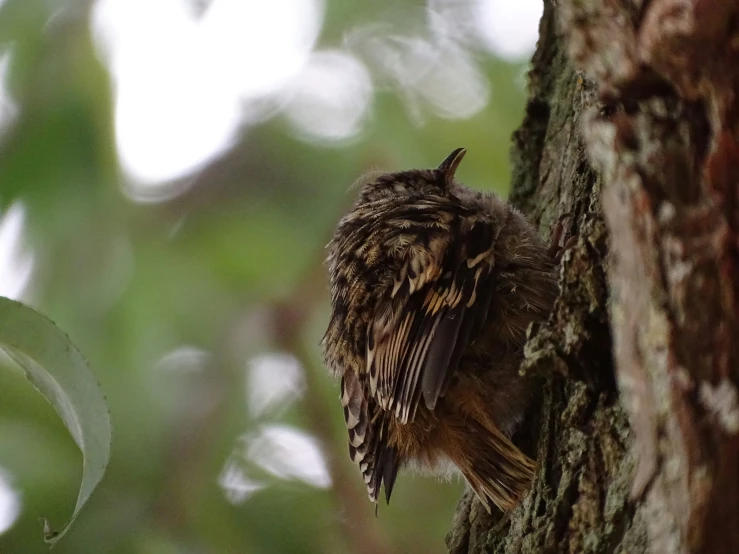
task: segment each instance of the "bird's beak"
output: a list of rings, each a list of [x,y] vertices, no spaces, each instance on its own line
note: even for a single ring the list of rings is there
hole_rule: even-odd
[[[465,148],[457,148],[438,166],[437,170],[443,174],[446,184],[449,184],[453,181],[456,170],[464,157],[467,151]]]

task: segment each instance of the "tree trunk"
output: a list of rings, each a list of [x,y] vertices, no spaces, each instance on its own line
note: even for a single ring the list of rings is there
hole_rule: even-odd
[[[549,322],[531,331],[523,371],[548,375],[546,400],[516,439],[538,456],[539,468],[530,493],[510,515],[487,514],[469,491],[461,500],[447,543],[452,553],[643,552],[739,552],[739,328],[739,250],[739,4],[731,0],[547,0],[540,28],[540,38],[530,74],[530,94],[525,121],[514,136],[512,200],[539,223],[544,234],[564,212],[577,242],[564,255],[560,276],[561,294]]]

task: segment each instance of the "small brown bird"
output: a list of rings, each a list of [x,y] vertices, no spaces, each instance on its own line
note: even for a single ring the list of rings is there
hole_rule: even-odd
[[[554,256],[522,214],[493,194],[473,190],[454,180],[455,171],[467,150],[459,148],[450,154],[437,169],[370,174],[362,181],[359,197],[351,211],[341,219],[328,248],[332,314],[323,342],[325,362],[334,375],[341,378],[341,401],[349,436],[350,457],[361,469],[371,502],[376,502],[383,482],[388,503],[399,468],[409,466],[429,472],[447,472],[450,461],[458,468],[489,512],[491,502],[504,511],[513,508],[529,486],[535,466],[509,439],[537,391],[537,381],[518,375],[528,324],[547,318],[558,292]]]

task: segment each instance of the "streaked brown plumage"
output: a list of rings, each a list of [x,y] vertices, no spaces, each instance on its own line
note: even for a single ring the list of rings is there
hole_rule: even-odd
[[[458,468],[489,511],[491,502],[503,510],[512,509],[530,484],[535,464],[508,439],[536,392],[537,382],[518,375],[528,323],[546,318],[558,293],[554,260],[532,226],[517,211],[493,194],[472,190],[453,179],[465,150],[457,149],[437,169],[368,175],[353,208],[339,223],[328,249],[332,314],[323,342],[326,365],[341,381],[341,399],[349,435],[350,456],[360,467],[371,501],[376,502],[383,482],[388,503],[398,470],[412,464],[424,470],[444,471],[450,461]]]

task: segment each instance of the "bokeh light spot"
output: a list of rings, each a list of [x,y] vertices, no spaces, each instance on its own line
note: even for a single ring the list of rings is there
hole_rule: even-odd
[[[0,467],[0,534],[4,533],[14,525],[20,513],[21,507],[21,501],[20,494],[12,487],[12,479],[8,471]]]
[[[12,54],[9,49],[0,54],[0,137],[10,128],[15,121],[17,117],[19,109],[17,104],[12,97],[8,88],[8,76]]]
[[[372,94],[372,84],[369,72],[365,66],[353,56],[336,51],[325,51],[314,54],[303,71],[292,84],[293,95],[285,110],[286,116],[297,132],[298,136],[312,142],[330,142],[350,139],[358,134],[368,113]]]
[[[155,192],[137,189],[155,188],[193,173],[231,146],[242,122],[257,117],[247,111],[270,105],[249,100],[278,92],[297,75],[307,61],[321,27],[323,5],[317,0],[273,0],[269,2],[245,2],[237,0],[213,0],[199,17],[183,0],[98,0],[93,11],[92,27],[100,51],[106,60],[115,85],[115,117],[116,141],[121,165],[131,180],[127,191],[134,199],[166,200],[184,191],[190,183],[184,179],[180,187],[166,186],[166,194],[157,197]]]
[[[251,359],[247,365],[247,396],[250,415],[254,418],[262,416],[270,412],[279,412],[283,410],[303,395],[305,388],[303,369],[297,358],[289,354],[267,354]]]
[[[326,462],[316,439],[299,429],[284,425],[272,424],[263,426],[258,433],[247,441],[247,457],[267,472],[282,479],[298,480],[310,485],[320,488],[327,488],[332,485]]]
[[[478,4],[479,13],[477,19],[481,36],[484,42],[491,51],[501,58],[513,61],[518,61],[528,58],[534,50],[538,37],[538,27],[543,11],[543,0],[518,0],[514,2],[507,0],[484,0]]]
[[[34,264],[34,254],[24,246],[23,233],[24,229],[25,211],[24,205],[19,201],[15,201],[0,218],[0,296],[16,299],[20,299],[30,281]]]

